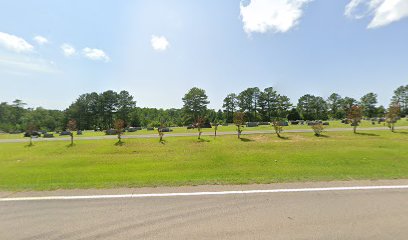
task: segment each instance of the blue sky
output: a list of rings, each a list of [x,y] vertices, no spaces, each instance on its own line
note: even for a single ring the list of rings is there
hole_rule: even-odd
[[[209,96],[211,108],[220,108],[224,97],[229,93],[238,93],[248,87],[258,86],[262,89],[271,86],[289,97],[295,105],[298,98],[307,93],[321,96],[325,98],[333,92],[356,98],[371,91],[377,93],[380,104],[387,105],[394,89],[408,82],[408,0],[341,0],[337,1],[317,0],[278,0],[172,1],[81,1],[77,0],[65,1],[39,0],[35,1],[9,0],[0,0],[0,101],[10,102],[17,98],[22,99],[32,107],[41,106],[48,108],[64,109],[82,93],[109,90],[127,90],[136,98],[138,107],[182,107],[181,97],[193,86],[204,88]]]

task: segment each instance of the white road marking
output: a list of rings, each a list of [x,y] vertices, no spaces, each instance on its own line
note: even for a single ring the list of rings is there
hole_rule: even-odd
[[[408,185],[393,185],[389,186],[364,186],[342,187],[311,188],[283,189],[255,190],[231,191],[198,192],[172,193],[162,193],[140,194],[127,194],[109,195],[67,196],[55,196],[33,197],[0,198],[0,202],[21,201],[28,201],[51,200],[73,200],[96,199],[104,199],[127,198],[140,198],[163,197],[192,196],[213,195],[220,195],[243,194],[275,193],[307,192],[332,191],[341,191],[364,190],[371,190],[394,189],[408,189]]]

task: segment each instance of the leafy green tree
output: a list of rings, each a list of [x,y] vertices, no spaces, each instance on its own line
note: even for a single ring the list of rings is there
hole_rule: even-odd
[[[13,122],[13,121],[15,118],[12,107],[6,102],[2,102],[0,105],[0,129],[1,131],[10,132],[15,131],[17,126]]]
[[[347,117],[348,114],[351,110],[352,106],[356,105],[359,103],[354,98],[348,97],[346,97],[341,100],[342,115],[343,114],[342,118]]]
[[[376,113],[377,96],[378,95],[373,93],[369,93],[365,95],[360,99],[361,105],[361,106],[363,109],[363,115],[370,118],[375,117]]]
[[[123,120],[126,127],[130,122],[130,114],[132,110],[136,107],[136,101],[133,100],[133,96],[132,96],[126,91],[121,91],[118,95],[118,103],[116,117]]]
[[[281,95],[279,95],[278,98],[278,102],[276,111],[277,112],[273,115],[280,118],[285,118],[289,112],[291,110],[289,110],[292,106],[291,102],[290,104],[290,100],[287,96]]]
[[[327,101],[329,116],[332,119],[339,119],[344,118],[344,112],[343,112],[341,107],[342,99],[340,95],[336,93],[332,93],[328,98]]]
[[[399,105],[401,109],[400,110],[401,114],[404,115],[408,115],[408,85],[404,85],[406,86],[401,86],[397,88],[394,92],[394,94],[391,101],[392,101],[392,103]]]
[[[136,108],[132,109],[129,113],[129,121],[128,125],[130,126],[139,127],[141,126],[141,122],[139,114],[139,110],[140,110],[139,108]],[[144,125],[146,126],[149,124]]]
[[[380,105],[382,106],[379,106],[376,110],[376,116],[379,117],[384,117],[386,113],[386,108],[385,110],[384,106]]]
[[[392,103],[389,107],[387,111],[386,117],[386,121],[388,124],[392,132],[394,132],[395,124],[398,120],[400,115],[401,108],[398,104],[394,103]]]
[[[220,109],[217,111],[217,114],[215,120],[211,121],[214,122],[215,122],[219,123],[223,121],[224,119],[223,111]]]
[[[259,98],[259,104],[258,104],[260,108],[259,110],[262,118],[262,121],[269,121],[272,117],[277,115],[279,103],[279,94],[271,87],[269,87],[264,89],[264,91],[260,93]]]
[[[183,107],[184,114],[185,114],[187,118],[191,121],[193,121],[199,117],[201,117],[205,114],[207,110],[207,106],[210,102],[209,103],[208,98],[205,92],[205,90],[195,87],[188,91],[182,99],[184,104]]]
[[[240,111],[244,113],[248,121],[256,121],[257,119],[257,113],[259,106],[259,101],[260,91],[258,87],[253,87],[255,88],[248,88],[240,93],[237,98],[238,100],[238,104]]]
[[[235,93],[230,93],[232,94],[228,94],[226,98],[223,101],[223,107],[226,117],[226,122],[232,122],[233,120],[233,115],[237,108],[237,97]]]
[[[322,97],[318,97],[308,94],[307,94],[298,99],[297,110],[304,120],[324,120],[328,119],[327,110],[327,104]]]
[[[363,110],[361,106],[357,105],[352,105],[348,113],[348,118],[351,122],[353,127],[353,132],[356,133],[357,126],[358,126],[362,118],[363,114]]]
[[[72,118],[77,120],[78,128],[81,129],[94,129],[101,126],[102,117],[101,115],[102,113],[100,107],[100,97],[96,92],[89,93],[83,94],[78,97],[75,102],[70,105],[65,111],[67,121]]]
[[[287,116],[287,118],[289,121],[293,121],[300,120],[302,119],[299,113],[296,108],[292,108]]]
[[[99,105],[99,112],[101,117],[103,129],[109,129],[113,127],[114,116],[118,109],[119,103],[118,93],[115,92],[111,90],[109,90],[104,92],[98,97],[100,98]]]
[[[19,125],[23,123],[22,122],[21,120],[26,111],[25,109],[24,109],[27,104],[23,102],[23,101],[19,99],[15,99],[12,103],[13,111],[13,116],[14,116],[11,123],[12,124],[18,128]]]

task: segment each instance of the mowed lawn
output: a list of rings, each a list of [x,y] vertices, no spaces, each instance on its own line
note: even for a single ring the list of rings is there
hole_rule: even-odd
[[[356,134],[349,132],[329,132],[326,137],[316,137],[309,133],[284,133],[285,139],[281,139],[272,134],[244,136],[244,140],[238,140],[236,136],[204,137],[202,142],[193,137],[168,137],[163,145],[156,139],[126,139],[122,146],[116,146],[113,140],[77,141],[74,147],[69,147],[67,142],[37,142],[31,148],[24,143],[0,143],[0,190],[40,190],[86,188],[100,188],[213,184],[237,184],[332,180],[408,178],[408,130],[401,130],[396,133],[388,131],[369,131]]]

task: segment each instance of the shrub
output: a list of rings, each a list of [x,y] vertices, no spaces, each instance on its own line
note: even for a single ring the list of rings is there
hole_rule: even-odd
[[[311,127],[314,132],[315,136],[321,136],[322,131],[323,133],[324,128],[323,124],[319,123],[314,123],[316,124],[311,125]]]

